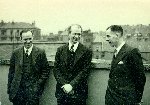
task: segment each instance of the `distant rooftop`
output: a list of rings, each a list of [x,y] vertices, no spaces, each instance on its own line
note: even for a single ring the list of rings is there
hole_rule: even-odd
[[[32,28],[35,29],[33,28],[40,29],[37,27],[35,27],[35,22],[32,23],[32,24],[24,22],[10,22],[6,23],[3,21],[1,21],[0,24],[0,28],[6,29],[10,28],[14,28],[12,29],[17,28]]]
[[[105,42],[106,41],[102,35],[97,33],[98,34],[93,34],[94,40],[93,42],[96,42],[94,43],[99,42]]]

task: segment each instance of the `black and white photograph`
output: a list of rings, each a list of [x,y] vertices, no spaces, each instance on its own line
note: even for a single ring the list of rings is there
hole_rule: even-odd
[[[0,105],[150,105],[150,28],[150,0],[0,0]]]

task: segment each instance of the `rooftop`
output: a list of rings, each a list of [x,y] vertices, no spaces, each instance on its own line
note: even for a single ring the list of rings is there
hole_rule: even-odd
[[[12,29],[17,28],[31,28],[36,29],[34,28],[38,29],[39,29],[39,28],[35,26],[35,23],[29,24],[31,23],[21,22],[10,22],[6,23],[2,22],[0,24],[0,28],[3,29],[14,28]]]

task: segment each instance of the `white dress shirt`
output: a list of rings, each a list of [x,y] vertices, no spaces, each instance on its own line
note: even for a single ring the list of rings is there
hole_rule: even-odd
[[[73,51],[75,52],[78,46],[79,42],[78,42],[74,44]],[[69,40],[69,51],[71,48],[72,44]]]
[[[125,43],[125,41],[124,41],[115,49],[117,50],[115,54],[115,57],[117,55]]]
[[[26,53],[27,50],[28,50],[28,57],[30,55],[33,47],[33,43],[32,45],[29,49],[27,49],[24,47],[24,52]]]

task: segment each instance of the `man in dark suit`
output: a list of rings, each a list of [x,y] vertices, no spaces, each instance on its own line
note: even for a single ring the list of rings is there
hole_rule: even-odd
[[[140,105],[144,89],[145,81],[146,83],[146,78],[144,72],[144,68],[141,55],[138,49],[136,48],[134,48],[126,44],[123,37],[123,30],[121,26],[117,25],[113,25],[109,27],[108,27],[106,31],[106,40],[110,45],[111,47],[115,47],[114,55],[112,60],[110,73],[109,75],[108,86],[106,91],[105,100],[105,104],[108,105]]]
[[[87,48],[79,42],[82,32],[82,28],[80,25],[74,24],[67,29],[69,36],[69,43],[58,48],[56,53],[55,60],[55,64],[54,75],[56,79],[57,83],[56,87],[56,91],[55,95],[57,99],[57,104],[60,105],[86,105],[86,101],[88,93],[88,88],[87,79],[89,72],[91,63],[92,55],[92,51]]]
[[[24,44],[25,45],[13,51],[10,61],[10,65],[8,77],[8,89],[9,99],[13,104],[14,105],[39,105],[39,99],[42,94],[44,87],[45,82],[48,77],[49,73],[49,65],[46,56],[45,51],[33,45],[32,40],[33,40],[33,36],[31,32],[29,31],[25,33],[22,33],[22,40]]]

